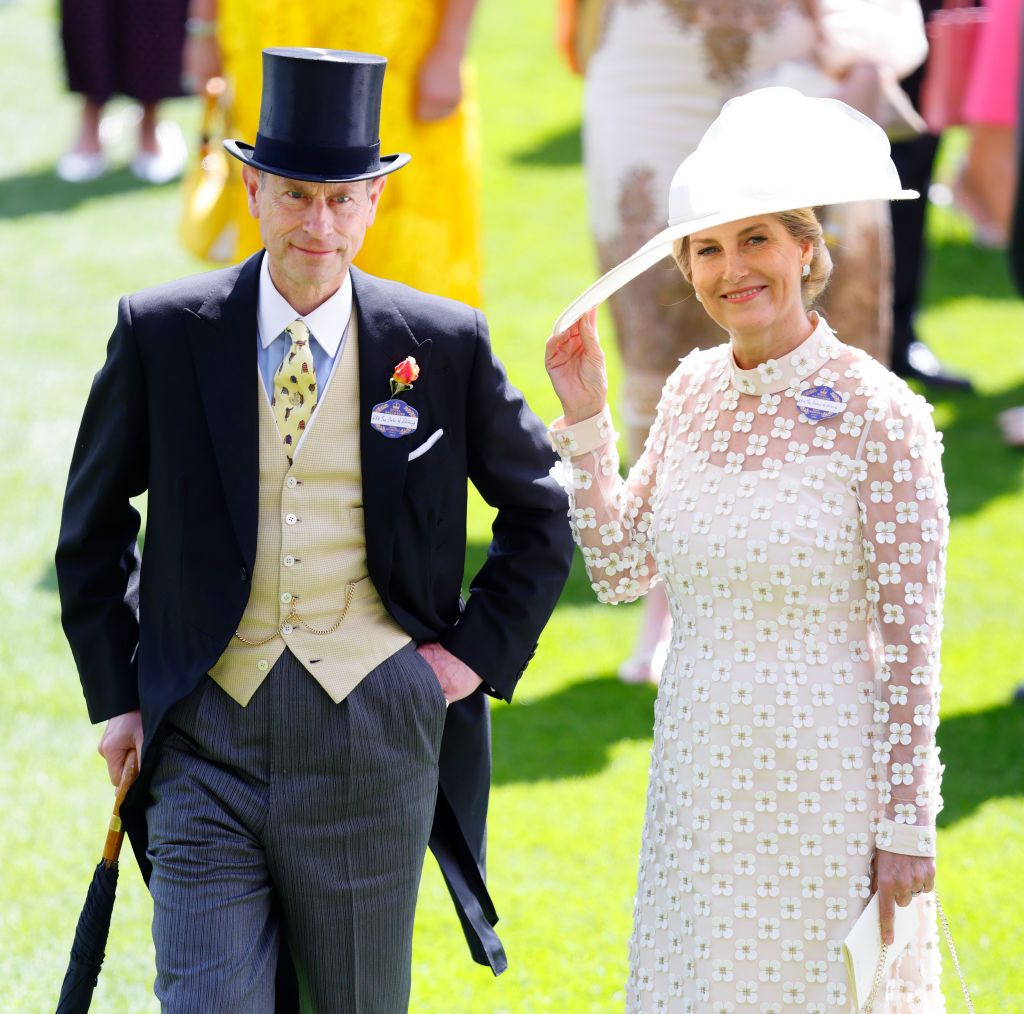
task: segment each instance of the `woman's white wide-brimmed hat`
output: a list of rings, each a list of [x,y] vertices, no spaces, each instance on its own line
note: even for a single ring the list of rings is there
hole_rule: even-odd
[[[675,240],[724,223],[793,209],[871,200],[899,200],[919,197],[916,191],[902,189],[886,133],[869,118],[837,99],[808,97],[789,87],[762,88],[727,102],[692,154],[676,169],[669,192],[669,225],[642,247],[595,282],[558,317],[553,332],[562,331],[631,280],[670,254]]]

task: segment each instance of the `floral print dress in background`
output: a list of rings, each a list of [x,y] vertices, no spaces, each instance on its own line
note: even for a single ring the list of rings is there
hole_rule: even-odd
[[[728,345],[689,354],[668,379],[644,454],[623,481],[609,412],[576,425],[552,427],[573,528],[599,599],[609,602],[633,601],[657,579],[666,583],[673,616],[672,645],[658,694],[627,992],[628,1012],[819,1012],[849,1010],[850,1000],[840,945],[869,898],[873,850],[933,855],[940,772],[936,747],[942,593],[948,514],[940,462],[941,444],[925,401],[863,352],[841,344],[820,317],[812,334],[794,353],[746,372],[736,366]],[[888,975],[877,1011],[943,1011],[932,898],[924,896],[918,935]],[[836,395],[836,415],[814,421],[797,402],[813,387],[818,407]]]

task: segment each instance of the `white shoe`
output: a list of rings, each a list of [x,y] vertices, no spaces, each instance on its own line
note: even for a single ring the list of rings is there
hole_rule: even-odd
[[[136,154],[130,165],[132,173],[140,180],[155,185],[166,183],[180,176],[184,168],[187,155],[187,150],[181,130],[174,121],[161,121],[156,128],[156,138],[159,151],[154,153],[141,151]]]
[[[71,183],[81,183],[95,180],[105,173],[107,169],[106,159],[102,152],[94,153],[81,153],[73,151],[64,154],[58,161],[55,168],[56,175],[63,181]]]

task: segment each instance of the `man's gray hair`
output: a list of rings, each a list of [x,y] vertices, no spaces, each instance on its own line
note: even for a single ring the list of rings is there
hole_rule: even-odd
[[[264,182],[265,177],[267,174],[265,170],[261,169],[257,169],[259,185],[262,187]],[[373,184],[374,178],[365,179],[367,195],[369,195]]]

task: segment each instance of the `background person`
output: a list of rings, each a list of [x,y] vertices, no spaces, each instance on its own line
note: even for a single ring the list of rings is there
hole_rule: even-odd
[[[965,119],[970,128],[967,156],[954,187],[954,196],[959,206],[974,221],[976,240],[984,245],[1002,247],[1007,245],[1016,188],[1016,171],[1015,131],[1018,118],[1018,85],[1020,73],[1021,0],[987,0],[990,18],[981,26],[964,105]]]
[[[99,132],[104,106],[115,95],[124,95],[141,103],[137,153],[129,165],[134,175],[148,183],[165,183],[181,174],[186,152],[179,127],[172,121],[158,121],[158,102],[182,95],[182,53],[188,0],[153,0],[142,5],[128,0],[61,0],[61,35],[69,90],[83,96],[79,133],[70,150],[57,162],[57,175],[68,182],[85,182],[99,177],[108,169]]]
[[[810,305],[827,282],[832,263],[811,204],[904,197],[882,130],[847,107],[773,87],[732,100],[672,181],[670,226],[598,282],[562,316],[569,320],[671,251],[705,311],[728,335],[728,344],[688,354],[667,380],[644,452],[625,480],[619,478],[614,429],[606,403],[607,381],[592,312],[548,341],[546,366],[565,413],[550,429],[571,503],[571,522],[599,600],[631,601],[663,581],[674,616],[673,641],[660,683],[630,956],[627,1011],[729,1009],[734,1003],[819,1011],[849,1002],[840,944],[877,886],[884,940],[891,941],[893,907],[932,889],[940,769],[935,741],[947,511],[937,436],[926,401],[864,352],[841,343]],[[919,930],[886,979],[887,1011],[941,1009],[934,913],[928,897],[919,908]]]
[[[262,48],[285,45],[321,47],[377,53],[388,59],[388,80],[382,107],[381,133],[400,149],[417,152],[417,173],[389,182],[389,215],[372,231],[359,255],[359,266],[369,272],[477,306],[482,305],[480,236],[479,147],[476,104],[470,75],[462,66],[476,0],[393,0],[371,5],[352,0],[192,0],[191,17],[208,28],[190,37],[186,57],[187,72],[200,83],[222,69],[232,91],[231,115],[236,133],[253,137],[258,123]],[[233,214],[240,228],[237,256],[244,257],[261,247],[258,231],[240,195]]]

